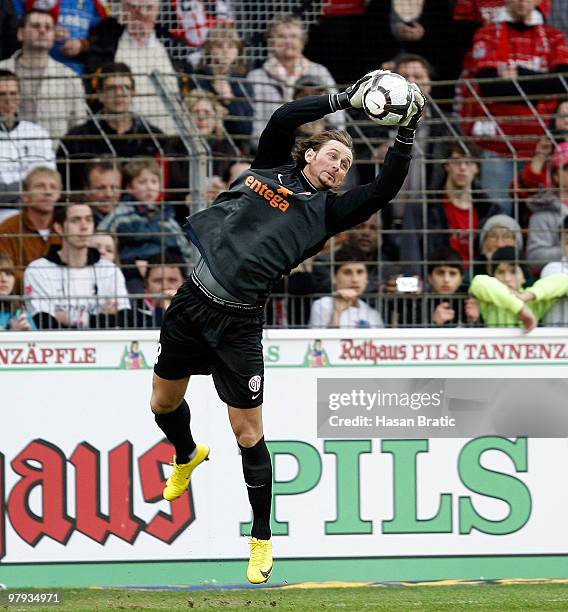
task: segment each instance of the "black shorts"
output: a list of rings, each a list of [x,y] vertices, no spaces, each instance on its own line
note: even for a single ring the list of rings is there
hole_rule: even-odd
[[[200,292],[190,277],[177,293],[167,311],[161,328],[158,352],[153,371],[160,377],[169,380],[175,380],[194,375],[212,375],[218,395],[224,403],[239,408],[255,408],[263,403],[264,369],[262,343],[264,316],[261,307],[252,313],[228,312],[215,304]]]

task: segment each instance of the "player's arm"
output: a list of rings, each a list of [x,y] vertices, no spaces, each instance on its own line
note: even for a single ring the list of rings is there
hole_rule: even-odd
[[[327,203],[326,220],[328,235],[332,236],[364,221],[387,204],[397,195],[407,175],[411,158],[411,152],[415,131],[427,101],[416,84],[411,84],[415,94],[414,98],[413,109],[404,125],[400,126],[393,146],[389,148],[381,171],[373,182],[351,190],[339,196],[330,196]]]
[[[362,107],[362,92],[365,85],[372,77],[380,71],[371,71],[343,92],[320,96],[311,96],[284,104],[273,113],[261,135],[256,156],[250,167],[255,168],[271,168],[290,162],[292,148],[295,142],[295,130],[303,124],[315,121],[335,111]]]

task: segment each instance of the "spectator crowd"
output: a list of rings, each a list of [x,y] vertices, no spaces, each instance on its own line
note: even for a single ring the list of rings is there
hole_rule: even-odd
[[[188,214],[207,206],[249,166],[263,129],[274,109],[293,99],[336,92],[374,68],[389,69],[418,84],[431,101],[417,131],[409,175],[395,200],[364,223],[332,239],[323,250],[281,279],[266,306],[267,325],[282,327],[520,326],[529,331],[537,325],[568,326],[568,2],[564,0],[413,0],[327,1],[316,21],[302,17],[302,2],[265,3],[267,17],[253,28],[238,11],[239,3],[160,0],[120,0],[109,5],[103,0],[2,0],[0,19],[0,330],[158,327],[172,298],[194,265],[196,254],[182,227]],[[348,187],[373,181],[395,136],[393,130],[372,122],[352,108],[298,128],[298,139],[328,129],[347,129],[356,145],[355,164],[347,179]],[[271,11],[272,3],[287,11]]]

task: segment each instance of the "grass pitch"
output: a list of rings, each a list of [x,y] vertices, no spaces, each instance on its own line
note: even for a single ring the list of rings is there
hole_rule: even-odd
[[[419,611],[504,610],[568,610],[568,584],[516,584],[504,585],[415,586],[403,586],[343,588],[263,588],[235,590],[190,591],[184,590],[94,589],[57,589],[63,596],[63,603],[47,606],[6,603],[6,591],[2,593],[0,609],[60,612],[91,612],[101,610],[220,610],[231,612],[266,610],[285,612],[308,612],[325,610],[358,611]],[[47,592],[29,589],[25,592]]]

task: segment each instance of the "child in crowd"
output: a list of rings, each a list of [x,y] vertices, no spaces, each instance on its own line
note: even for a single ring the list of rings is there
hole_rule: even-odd
[[[470,287],[470,293],[479,301],[481,314],[489,327],[511,327],[522,325],[527,333],[532,330],[558,299],[566,296],[568,289],[568,273],[555,274],[542,278],[529,288],[524,288],[527,276],[524,266],[519,263],[513,247],[502,247],[494,253],[489,266],[491,275],[478,275],[474,277]]]
[[[190,261],[192,253],[189,243],[175,219],[173,209],[161,201],[161,172],[158,163],[152,159],[136,159],[123,166],[123,182],[126,193],[118,207],[100,222],[98,227],[99,231],[115,234],[118,239],[120,260],[123,266],[129,292],[142,293],[144,289],[143,279],[145,275],[148,258],[168,250],[182,256],[186,261]]]
[[[89,247],[97,249],[99,251],[101,258],[105,259],[115,264],[119,265],[118,250],[118,246],[116,237],[109,233],[97,232],[89,239]]]
[[[31,317],[21,306],[14,296],[15,283],[16,283],[15,267],[11,258],[6,254],[0,251],[0,330],[21,331],[28,331],[36,328]]]
[[[464,268],[463,261],[459,254],[451,249],[447,248],[434,252],[428,267],[428,284],[434,296],[426,296],[430,323],[440,326],[447,325],[470,325],[479,321],[480,317],[479,305],[474,298],[463,299],[457,295],[465,293],[464,278]]]
[[[355,250],[343,247],[335,254],[334,287],[336,293],[332,296],[325,296],[315,301],[312,306],[309,323],[309,327],[347,327],[356,328],[385,327],[380,313],[369,306],[361,297],[368,285],[368,275],[366,263],[361,262],[362,255]]]

